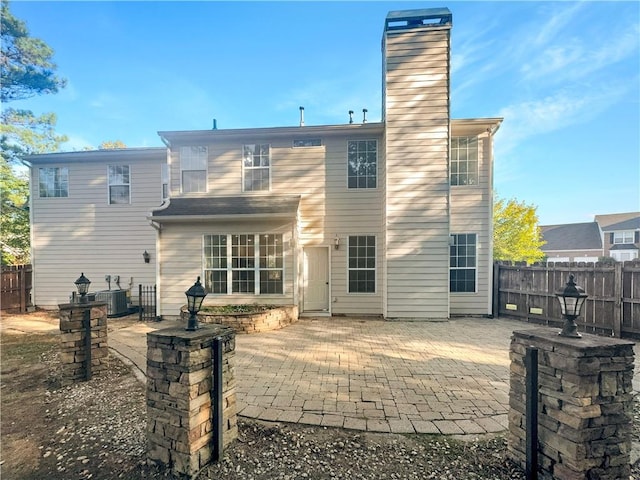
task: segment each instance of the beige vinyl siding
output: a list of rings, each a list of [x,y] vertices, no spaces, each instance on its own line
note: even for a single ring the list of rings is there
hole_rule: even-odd
[[[378,185],[380,185],[380,174],[384,169],[384,158],[380,134],[346,133],[322,137],[322,146],[299,148],[292,148],[293,137],[273,138],[258,135],[254,137],[246,136],[233,141],[225,140],[207,144],[209,153],[208,173],[208,195],[259,195],[280,194],[301,195],[297,230],[299,251],[306,246],[329,246],[331,251],[330,260],[331,311],[335,314],[382,314],[382,280],[383,251],[380,247],[382,240],[382,189],[347,189],[347,146],[349,140],[378,140]],[[377,236],[377,290],[375,294],[348,294],[347,289],[347,263],[346,252],[348,235],[373,235]],[[271,192],[242,192],[241,148],[244,143],[270,143],[271,161]],[[335,235],[340,236],[341,242],[339,251],[333,248]],[[172,153],[172,162],[179,160],[179,153]],[[163,236],[163,250],[168,253],[165,241]],[[179,152],[179,146],[173,146],[172,150]],[[298,272],[302,272],[302,265],[297,265]],[[171,173],[175,183],[180,180]],[[179,192],[179,188],[172,188],[173,193]]]
[[[208,294],[204,301],[204,305],[223,305],[232,304],[263,303],[282,305],[297,304],[295,267],[297,254],[292,244],[294,225],[290,220],[261,221],[253,219],[249,221],[192,222],[163,223],[159,233],[161,246],[159,272],[162,279],[159,288],[159,296],[161,303],[161,316],[168,318],[178,317],[180,309],[186,302],[185,292],[195,281],[198,276],[204,277],[203,249],[204,235],[227,234],[253,234],[274,233],[283,235],[284,249],[284,294],[253,295],[249,294]]]
[[[161,204],[161,164],[167,160],[164,149],[150,152],[114,154],[106,160],[102,151],[100,160],[96,160],[94,152],[87,152],[85,157],[75,160],[81,153],[69,154],[74,160],[54,164],[34,162],[31,172],[32,246],[32,260],[34,267],[33,301],[39,307],[56,309],[58,304],[68,302],[70,294],[75,290],[74,282],[82,272],[90,279],[92,292],[107,289],[105,275],[120,275],[120,287],[126,289],[133,287],[132,296],[137,298],[137,284],[155,284],[155,232],[146,219],[150,210]],[[40,166],[66,166],[69,170],[69,196],[65,198],[40,198],[38,194],[38,175]],[[130,204],[109,204],[108,200],[107,165],[130,165]],[[145,250],[151,254],[151,263],[145,264],[142,255]],[[113,281],[112,289],[118,288]]]
[[[450,117],[449,110],[449,28],[430,28],[386,32],[384,40],[385,70],[384,74],[386,137],[386,187],[385,191],[386,257],[386,291],[385,316],[405,318],[448,318],[449,312],[448,269],[449,235],[449,185],[448,170]]]
[[[475,233],[477,244],[476,293],[450,293],[451,315],[486,315],[491,313],[492,269],[492,156],[492,138],[486,133],[478,135],[478,185],[451,186],[451,234]],[[476,136],[463,130],[458,131],[454,127],[453,136]]]

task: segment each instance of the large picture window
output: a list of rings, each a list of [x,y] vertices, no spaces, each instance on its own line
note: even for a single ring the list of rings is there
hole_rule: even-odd
[[[281,234],[224,234],[220,235],[206,235],[204,239],[204,268],[205,288],[209,293],[218,294],[251,294],[259,295],[283,293],[283,242]]]
[[[243,146],[243,191],[247,192],[258,191],[270,191],[270,146],[267,144],[248,144]]]
[[[349,236],[348,241],[348,293],[375,293],[376,289],[376,241],[375,236]]]
[[[451,140],[451,176],[450,180],[452,186],[478,185],[478,142],[477,137],[453,137]]]
[[[207,191],[207,172],[208,150],[207,146],[189,146],[180,148],[180,165],[182,193],[198,193]]]
[[[126,204],[130,203],[130,170],[128,165],[118,165],[114,166],[110,165],[108,168],[108,188],[109,204]]]
[[[450,254],[450,292],[476,292],[476,261],[477,257],[476,248],[476,234],[470,233],[464,234],[455,234],[451,235]]]
[[[49,168],[39,168],[39,197],[68,197],[69,182],[68,167],[51,167]]]
[[[348,171],[348,188],[352,189],[371,188],[376,188],[377,184],[377,140],[361,140],[359,141],[348,141],[348,157],[347,161]]]

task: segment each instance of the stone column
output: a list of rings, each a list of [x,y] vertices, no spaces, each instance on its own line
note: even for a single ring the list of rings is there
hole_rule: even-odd
[[[87,343],[86,339],[85,314],[89,318],[91,329],[91,376],[98,374],[107,368],[108,354],[107,321],[107,305],[103,302],[90,302],[82,304],[78,303],[64,304],[59,304],[59,326],[61,334],[61,362],[63,366],[62,385],[69,385],[86,379],[86,347]]]
[[[579,339],[558,336],[558,329],[541,328],[513,332],[510,353],[511,361],[509,427],[509,456],[524,468],[526,455],[525,406],[525,370],[524,357],[527,346],[538,347],[539,392],[538,425],[539,430],[538,461],[539,478],[570,480],[597,478],[603,480],[629,478],[632,419],[632,383],[634,364],[633,342],[587,334]]]
[[[237,438],[237,412],[235,391],[236,385],[233,367],[233,358],[235,354],[235,334],[231,328],[220,325],[202,325],[197,331],[186,331],[182,328],[170,328],[147,333],[147,414],[148,462],[169,468],[176,475],[192,478],[211,461],[213,453],[212,382],[212,366],[213,341],[217,336],[223,339],[223,440],[225,446]]]

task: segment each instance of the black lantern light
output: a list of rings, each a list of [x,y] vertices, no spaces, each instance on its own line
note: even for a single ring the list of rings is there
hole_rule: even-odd
[[[78,293],[80,296],[79,303],[87,303],[86,296],[88,292],[91,282],[88,278],[84,276],[84,273],[81,273],[81,276],[74,282],[76,286]]]
[[[588,296],[582,287],[576,285],[574,281],[574,275],[570,274],[569,279],[564,288],[559,290],[555,293],[561,305],[561,312],[565,320],[562,330],[558,335],[569,337],[580,338],[581,334],[577,332],[577,325],[574,320],[579,316],[585,301]]]
[[[150,254],[145,250],[142,255],[143,257],[144,262],[148,264],[149,262],[150,264]]]
[[[197,313],[198,313],[207,294],[200,282],[200,276],[198,276],[196,282],[184,293],[187,297],[187,308],[190,314],[190,315],[186,329],[188,331],[194,331],[198,329]]]

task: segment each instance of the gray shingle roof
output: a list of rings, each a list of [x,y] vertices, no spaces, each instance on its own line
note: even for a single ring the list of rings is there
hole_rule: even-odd
[[[626,230],[635,230],[640,229],[640,215],[636,218],[628,219],[628,220],[609,225],[602,230],[608,232]]]
[[[543,251],[568,250],[602,249],[602,241],[597,222],[541,226],[542,237],[547,243],[541,247]]]
[[[625,222],[629,220],[638,220],[640,223],[640,212],[630,212],[626,213],[608,214],[599,215],[595,215],[594,220],[599,224],[600,228],[604,231],[608,231],[624,229],[625,228],[611,228],[617,225]]]
[[[171,199],[167,207],[154,210],[151,217],[158,220],[167,219],[171,217],[192,217],[248,215],[282,216],[286,215],[295,216],[300,200],[300,196],[246,196],[226,197],[176,198]]]

